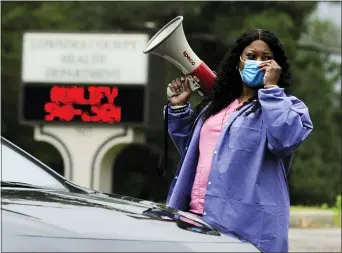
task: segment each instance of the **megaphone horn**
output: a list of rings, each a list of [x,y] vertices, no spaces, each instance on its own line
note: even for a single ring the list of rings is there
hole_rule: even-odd
[[[160,56],[174,64],[188,78],[190,87],[192,91],[197,91],[201,96],[208,95],[212,92],[216,77],[215,73],[195,54],[189,45],[184,34],[182,23],[183,19],[183,16],[178,16],[172,20],[162,28],[149,40],[143,53],[151,53]],[[167,91],[168,98],[180,94],[172,92],[169,87]]]

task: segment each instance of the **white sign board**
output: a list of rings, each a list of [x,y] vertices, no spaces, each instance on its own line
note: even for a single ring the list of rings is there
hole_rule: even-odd
[[[85,34],[79,33],[25,33],[23,37],[22,72],[22,82],[47,83],[56,83],[75,84],[79,83],[92,84],[131,84],[146,85],[148,76],[148,56],[143,51],[147,43],[149,38],[147,34],[103,34],[89,33]]]

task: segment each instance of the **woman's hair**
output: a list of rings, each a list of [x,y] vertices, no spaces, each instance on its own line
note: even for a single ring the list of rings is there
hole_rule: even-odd
[[[217,113],[227,106],[242,94],[242,80],[238,69],[240,58],[245,48],[250,45],[253,41],[260,40],[266,43],[273,52],[274,59],[282,69],[282,71],[278,85],[279,87],[284,88],[286,94],[290,95],[290,87],[292,82],[290,66],[283,47],[280,42],[274,34],[268,31],[260,29],[250,29],[237,38],[237,39],[229,52],[219,65],[217,78],[213,93],[209,98],[203,100],[195,109],[195,115],[197,116],[207,103],[211,102],[207,109],[202,116],[204,120]],[[249,113],[252,113],[261,108],[256,92],[256,97],[249,100],[244,105],[256,99],[257,101]]]

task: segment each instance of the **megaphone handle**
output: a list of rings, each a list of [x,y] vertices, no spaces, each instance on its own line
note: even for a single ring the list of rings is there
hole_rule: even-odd
[[[169,88],[171,87],[167,87],[167,95],[168,99],[174,96],[176,96],[180,94],[181,92],[176,93],[178,92],[174,92]]]
[[[200,86],[194,79],[191,75],[187,75],[188,80],[189,82],[189,86],[191,90],[191,91],[195,91],[199,89],[200,87]],[[178,92],[173,92],[170,88],[169,86],[167,89],[167,97],[170,98],[174,96],[176,96],[180,94],[184,89],[183,84],[182,83],[182,91]],[[203,95],[203,93],[199,91],[199,93],[202,97]]]

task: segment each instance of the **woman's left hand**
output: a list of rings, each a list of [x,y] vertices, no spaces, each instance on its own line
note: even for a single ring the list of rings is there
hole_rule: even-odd
[[[276,61],[272,60],[268,60],[261,62],[259,66],[260,70],[265,72],[264,79],[264,86],[269,85],[277,85],[282,71],[281,67],[278,65]]]

